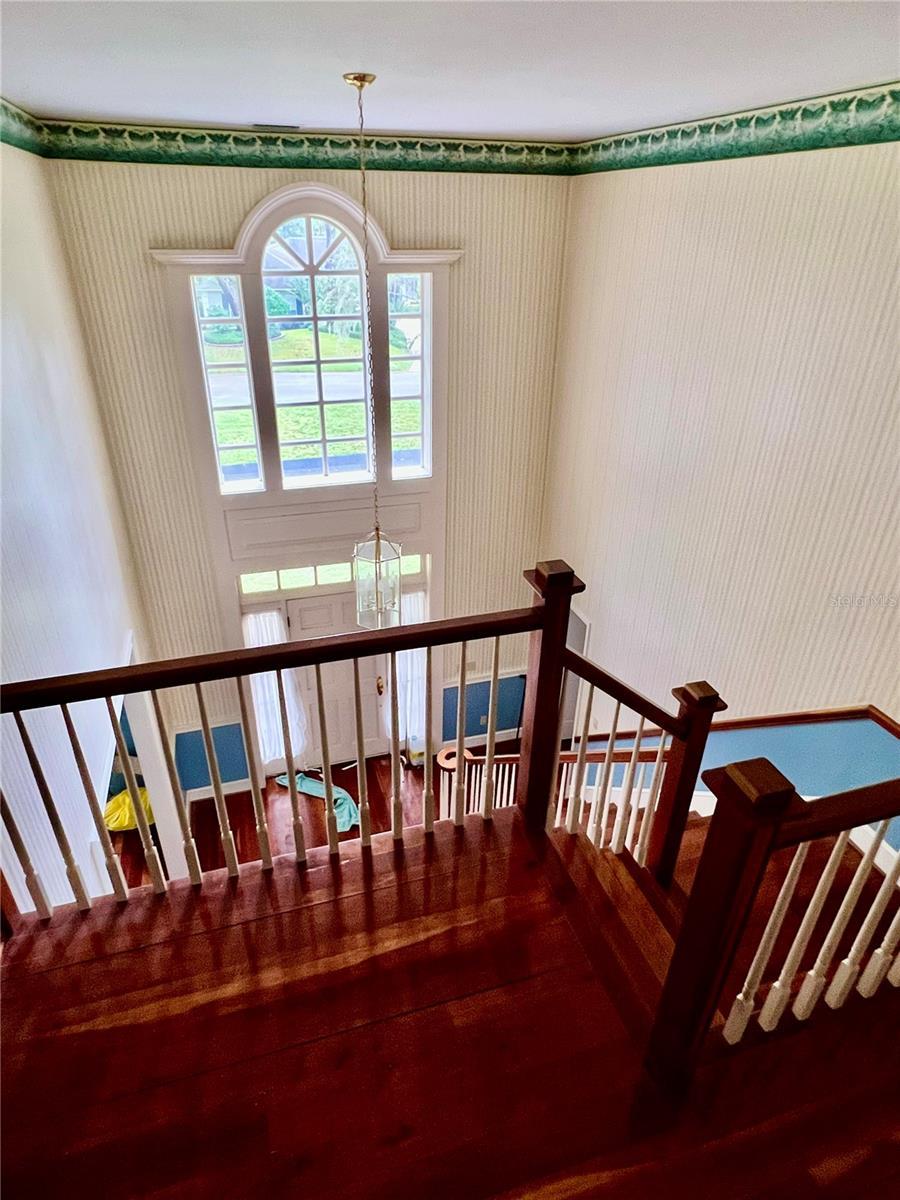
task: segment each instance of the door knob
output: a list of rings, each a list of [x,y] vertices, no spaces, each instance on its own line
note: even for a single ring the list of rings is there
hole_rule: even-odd
[[[385,688],[384,680],[382,676],[378,675],[375,682],[376,690],[378,695],[381,696],[384,694]]]

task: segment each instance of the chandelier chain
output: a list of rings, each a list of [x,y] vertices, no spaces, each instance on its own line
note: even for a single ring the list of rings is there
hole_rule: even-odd
[[[364,286],[366,321],[366,349],[368,384],[368,412],[372,459],[373,481],[374,528],[376,535],[380,534],[376,432],[375,393],[369,247],[369,221],[366,166],[366,155],[363,98],[363,86],[357,86],[358,123],[359,127],[359,152],[361,195],[363,214],[363,244]]]

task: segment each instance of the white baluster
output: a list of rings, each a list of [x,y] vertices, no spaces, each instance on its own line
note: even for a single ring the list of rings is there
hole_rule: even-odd
[[[371,845],[371,815],[367,787],[367,765],[365,741],[363,708],[362,703],[358,659],[353,659],[353,668],[356,743],[357,753],[357,775],[360,821],[360,838],[363,848]]]
[[[611,848],[615,854],[621,853],[624,848],[627,825],[630,814],[632,793],[636,769],[638,761],[643,730],[644,718],[640,717],[631,756],[629,761],[617,811],[611,844]]]
[[[583,794],[587,752],[590,738],[590,723],[594,689],[589,684],[585,704],[572,790],[573,794],[570,798],[566,824],[567,831],[571,834],[575,833],[580,826],[583,807]]]
[[[259,783],[260,774],[252,728],[249,717],[250,709],[246,696],[246,681],[244,677],[237,677],[236,682],[239,700],[242,732],[255,816],[255,822],[262,869],[271,871],[273,864],[267,821],[263,788]]]
[[[440,775],[440,816],[442,820],[448,820],[450,817],[451,793],[451,778],[450,773],[442,769]]]
[[[769,1033],[776,1028],[790,1001],[792,983],[821,912],[846,848],[850,831],[843,831],[838,837],[808,905],[800,926],[788,953],[777,981],[771,986],[758,1019],[760,1026]]]
[[[804,979],[792,1009],[798,1019],[807,1019],[812,1013],[826,986],[826,975],[832,959],[837,950],[842,935],[849,921],[870,872],[875,856],[887,830],[889,821],[885,820],[879,826],[874,839],[858,865],[847,891],[821,948],[815,963]]]
[[[194,839],[191,832],[187,804],[181,787],[172,753],[171,746],[157,693],[151,690],[151,697],[168,775],[181,831],[186,862],[191,883],[196,886],[202,884],[202,873]]]
[[[840,1008],[847,999],[860,972],[862,959],[876,931],[879,922],[886,909],[900,877],[900,854],[897,854],[890,870],[886,873],[876,896],[846,958],[840,963],[825,995],[826,1003],[832,1008]]]
[[[875,994],[886,976],[894,986],[900,986],[900,954],[891,968],[892,958],[900,942],[900,909],[898,909],[880,946],[873,952],[857,986],[857,991],[863,996],[868,998]]]
[[[20,713],[14,712],[14,719],[20,734],[36,785],[65,864],[67,877],[73,892],[77,907],[83,911],[90,909],[91,901],[78,866],[75,860],[68,837],[60,818],[32,743]]]
[[[320,737],[323,781],[325,796],[325,812],[327,839],[330,855],[339,854],[339,846],[335,807],[325,705],[320,663],[314,665],[315,674],[318,718]]]
[[[494,638],[487,729],[486,752],[484,772],[484,789],[482,813],[485,820],[491,820],[494,806],[495,787],[494,782],[494,765],[499,688],[500,638]]]
[[[560,767],[562,732],[564,713],[563,699],[565,695],[568,672],[564,669],[562,675],[555,745],[555,751],[545,828],[548,832],[559,825],[561,809],[565,792]]]
[[[592,841],[596,847],[603,848],[605,842],[609,811],[611,784],[614,768],[614,752],[621,706],[618,701],[615,706],[602,772],[599,767],[595,781],[594,796],[592,807],[592,819],[594,823]],[[589,825],[589,837],[591,833]]]
[[[563,809],[569,796],[570,785],[571,781],[571,763],[565,762],[562,766],[558,793],[554,825],[558,828],[564,825],[563,813]]]
[[[656,813],[656,807],[665,769],[665,763],[664,759],[667,741],[667,735],[660,730],[660,740],[657,755],[653,769],[653,776],[649,796],[639,834],[636,860],[640,866],[645,866],[649,839]]]
[[[296,859],[297,863],[305,863],[306,859],[305,834],[300,809],[296,776],[283,680],[281,670],[276,670],[276,677],[289,792],[291,807]]]
[[[433,833],[435,814],[433,779],[434,757],[433,728],[433,688],[432,665],[432,647],[428,646],[426,650],[425,677],[425,751],[423,801],[423,821],[426,834]]]
[[[785,918],[809,849],[808,841],[797,848],[768,920],[742,988],[733,1001],[723,1032],[724,1039],[732,1045],[740,1041],[752,1016],[758,990]]]
[[[641,801],[643,794],[646,769],[646,763],[641,763],[639,772],[635,798],[631,810],[625,841],[626,848],[633,854],[635,850],[635,837],[637,821],[641,807]]]
[[[104,857],[107,872],[116,898],[121,901],[128,901],[128,888],[122,870],[120,861],[114,850],[104,818],[74,724],[66,704],[60,706],[82,784]]]
[[[236,877],[239,872],[238,857],[223,790],[211,728],[200,682],[194,684],[200,714],[202,734],[214,798],[214,802],[220,833],[220,839],[229,876]]]
[[[53,907],[50,903],[39,875],[35,870],[26,846],[3,793],[0,791],[0,815],[9,835],[12,845],[23,871],[26,887],[34,903],[38,919],[49,920],[53,912]]]
[[[131,760],[122,730],[111,698],[107,697],[106,704],[113,731],[121,767],[134,811],[137,826],[146,864],[153,889],[158,894],[166,891],[167,885],[157,850],[153,842],[151,832],[141,800]]]
[[[466,765],[464,756],[465,744],[466,702],[466,660],[467,644],[463,642],[460,648],[460,656],[457,712],[456,765],[453,820],[458,827],[463,824],[466,807]]]
[[[403,814],[401,790],[401,760],[399,730],[399,705],[397,664],[395,651],[390,653],[391,756],[392,802],[392,835],[395,841],[403,841]]]

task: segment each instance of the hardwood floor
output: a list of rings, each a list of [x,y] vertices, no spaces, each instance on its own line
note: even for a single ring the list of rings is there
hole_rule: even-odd
[[[607,903],[584,922],[582,894],[555,877],[545,845],[528,839],[516,811],[504,810],[490,827],[471,817],[462,831],[440,823],[432,840],[413,828],[402,850],[381,834],[366,857],[353,840],[335,863],[318,847],[304,870],[282,857],[270,875],[248,862],[236,881],[214,872],[199,893],[180,882],[162,899],[142,891],[125,907],[101,900],[89,914],[58,910],[45,930],[19,932],[4,954],[4,1197],[181,1198],[338,1197],[380,1200],[513,1196],[708,1197],[867,1197],[899,1194],[900,1160],[896,990],[747,1048],[710,1055],[687,1099],[677,1103],[657,1090],[642,1071],[642,1041],[621,1011],[629,999],[582,938],[614,942],[620,915]]]
[[[225,866],[214,802],[211,797],[190,803],[191,826],[202,868],[208,870]],[[272,854],[293,854],[295,850],[289,790],[269,778],[266,785],[265,802]],[[389,831],[391,826],[390,806],[391,770],[389,755],[367,759],[366,781],[373,833]],[[252,799],[249,791],[226,796],[225,800],[240,862],[252,862],[260,857]],[[137,830],[113,837],[129,887],[150,882]],[[405,825],[419,825],[422,821],[423,768],[407,767],[401,771],[401,792]],[[299,801],[307,847],[321,846],[327,843],[323,800],[300,792]],[[358,802],[359,791],[355,764],[333,766],[332,781],[342,787]],[[339,836],[343,842],[358,838],[358,826]]]

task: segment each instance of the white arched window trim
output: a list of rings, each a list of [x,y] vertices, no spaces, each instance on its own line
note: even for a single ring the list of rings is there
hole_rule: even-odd
[[[351,197],[321,183],[297,183],[282,188],[262,199],[245,218],[232,249],[154,250],[150,252],[162,272],[174,340],[184,380],[184,406],[194,468],[206,512],[226,645],[241,646],[239,574],[345,560],[354,541],[366,536],[372,525],[372,483],[358,482],[282,488],[266,327],[261,267],[264,248],[271,234],[291,216],[318,215],[337,223],[354,241],[362,258],[362,209]],[[442,617],[446,496],[446,452],[449,270],[461,251],[392,249],[377,221],[369,217],[373,338],[386,352],[376,359],[376,445],[383,527],[403,541],[404,553],[429,555],[431,564],[428,582],[429,616]],[[210,448],[209,411],[197,342],[190,277],[199,274],[238,274],[243,294],[255,406],[262,439],[265,491],[221,494],[217,466]],[[431,475],[392,479],[388,363],[387,274],[395,272],[431,275]]]

